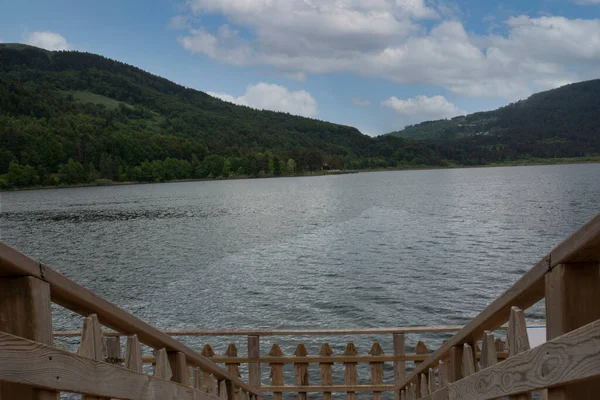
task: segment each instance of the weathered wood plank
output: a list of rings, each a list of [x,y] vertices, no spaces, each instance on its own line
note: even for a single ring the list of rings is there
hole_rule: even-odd
[[[0,278],[0,330],[21,337],[50,345],[53,343],[52,328],[52,320],[50,294],[50,285],[36,277],[26,277],[8,278]],[[0,384],[0,399],[5,400],[56,400],[58,393],[40,390],[24,385],[5,382]],[[13,258],[15,262],[27,262],[16,253]],[[4,249],[0,246],[0,252]]]
[[[308,365],[309,364],[302,362],[299,363],[295,363],[294,366],[295,381],[296,385],[301,386],[309,386]],[[303,344],[298,344],[295,351],[294,355],[298,357],[304,357],[308,355],[308,352]],[[306,390],[300,389],[303,391],[298,391],[298,400],[307,400]]]
[[[188,386],[190,385],[189,378],[189,369],[187,365],[185,355],[180,352],[167,352],[168,359],[172,374],[171,380],[178,383]]]
[[[357,384],[358,376],[357,370],[356,363],[344,363],[344,384],[348,386],[353,386]],[[343,354],[347,356],[354,356],[358,354],[358,351],[353,342],[349,342],[346,346],[344,350]],[[355,391],[347,391],[346,394],[346,400],[355,400]]]
[[[480,360],[482,369],[495,365],[498,361],[496,353],[496,348],[494,336],[491,332],[485,330],[482,342],[482,350]]]
[[[552,339],[595,320],[600,319],[600,262],[588,263],[562,264],[555,266],[547,276],[546,299],[547,339]],[[600,391],[600,378],[590,381],[548,390],[548,400],[589,400],[598,398]],[[595,250],[600,255],[600,248]]]
[[[320,363],[320,378],[322,386],[331,386],[334,384],[333,377],[333,363]],[[321,356],[330,356],[334,354],[328,343],[324,343],[321,348],[319,354]],[[323,392],[323,396],[324,400],[332,400],[332,392]]]
[[[454,346],[450,348],[450,359],[448,365],[448,382],[454,382],[459,380],[463,377],[462,372],[463,347],[462,345],[460,346]]]
[[[509,354],[509,358],[530,349],[529,338],[528,339],[527,328],[523,310],[516,307],[512,307],[509,319],[509,325],[507,333],[507,338]],[[532,393],[522,393],[510,397],[514,400],[532,400]]]
[[[238,353],[237,348],[235,344],[231,343],[228,347],[225,352],[225,356],[229,357],[231,359],[225,362],[226,368],[230,374],[237,377],[241,377],[239,369],[240,363],[230,360],[233,358],[237,358]],[[239,388],[234,385],[234,399],[239,400],[241,394]]]
[[[393,352],[394,356],[399,356],[401,357],[405,355],[405,338],[404,333],[393,333]],[[399,385],[406,377],[406,361],[394,361],[394,381],[395,385]],[[399,391],[396,391],[395,400],[398,400]]]
[[[83,323],[82,334],[78,351],[78,355],[98,361],[104,361],[105,357],[103,351],[103,337],[99,321],[96,315],[93,314],[83,319]],[[93,396],[83,395],[81,400],[100,400],[100,398]]]
[[[197,390],[202,391],[204,390],[203,381],[203,377],[202,372],[199,367],[197,367],[193,369],[193,387]]]
[[[474,349],[468,344],[466,342],[463,346],[462,359],[462,376],[465,377],[475,373]]]
[[[420,393],[419,398],[426,396],[429,394],[429,388],[426,375],[425,374],[421,374],[420,377],[420,386],[419,384],[420,389]]]
[[[106,361],[112,364],[119,364],[121,356],[120,337],[118,336],[111,336],[105,338],[106,352]]]
[[[351,386],[347,385],[338,385],[326,386],[318,385],[300,386],[296,385],[274,386],[269,386],[265,385],[261,386],[260,391],[264,393],[271,393],[275,391],[291,393],[302,391],[313,393],[321,393],[325,392],[340,393],[345,393],[349,391],[356,392],[372,392],[374,391],[387,392],[395,390],[393,384],[385,385],[385,384],[376,386],[370,385],[355,385]]]
[[[158,378],[166,380],[170,380],[173,375],[168,358],[166,349],[163,348],[156,350],[155,354],[156,360],[154,371],[154,376]]]
[[[283,363],[270,363],[271,370],[270,374],[271,380],[271,385],[276,386],[284,386],[284,367]],[[284,354],[279,345],[275,343],[269,351],[269,355],[279,357],[283,356]],[[282,392],[274,392],[274,400],[282,400]]]
[[[379,385],[383,384],[384,372],[384,364],[380,362],[370,362],[371,370],[371,385]],[[384,352],[379,342],[374,342],[369,352],[370,355],[383,355]],[[381,392],[377,391],[373,391],[373,400],[381,400]]]
[[[219,389],[217,379],[209,372],[203,371],[203,384],[204,382],[206,392],[218,396]],[[204,344],[201,354],[208,359],[212,359],[215,357],[215,353],[210,344]]]
[[[585,326],[543,344],[509,358],[502,362],[449,385],[450,400],[469,400],[490,399],[538,390],[549,387],[553,387],[596,378],[600,376],[600,319]]]
[[[141,351],[141,347],[137,335],[132,335],[127,337],[126,353],[124,361],[124,367],[128,369],[132,370],[136,372],[143,372],[142,356]]]
[[[249,384],[254,387],[261,386],[261,370],[260,363],[256,362],[248,362],[248,368]],[[260,358],[260,337],[256,335],[249,335],[248,338],[248,358]]]
[[[428,372],[428,391],[430,394],[436,391],[437,390],[437,386],[435,380],[435,374],[433,369],[431,367]]]
[[[443,360],[439,360],[438,365],[438,388],[441,389],[448,385],[448,378],[447,365]]]
[[[54,347],[31,341],[0,331],[0,380],[13,383],[25,384],[55,391],[61,391],[86,394],[91,396],[130,400],[162,400],[166,399],[193,400],[215,400],[214,397],[201,393],[191,388],[103,362],[80,356]]]

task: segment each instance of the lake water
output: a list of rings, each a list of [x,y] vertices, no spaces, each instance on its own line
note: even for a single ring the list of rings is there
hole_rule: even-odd
[[[367,173],[318,177],[219,181],[9,192],[1,193],[1,240],[36,258],[157,327],[173,329],[262,328],[356,328],[464,324],[513,283],[556,244],[600,210],[600,164],[460,169]],[[266,352],[273,341],[285,344],[285,354],[292,354],[294,345],[303,341],[314,355],[323,341],[330,341],[338,354],[349,338],[286,338],[263,338],[262,352]],[[81,319],[59,310],[55,320],[56,329],[80,328]],[[209,341],[220,353],[227,343],[218,339],[192,338],[185,341],[196,348]],[[362,355],[369,350],[372,336],[353,338]],[[526,313],[531,321],[544,319],[542,306]],[[408,345],[423,337],[439,343],[441,335],[410,336]],[[381,338],[386,352],[391,352],[390,338]],[[269,369],[263,366],[266,383]],[[243,337],[238,347],[245,349]]]

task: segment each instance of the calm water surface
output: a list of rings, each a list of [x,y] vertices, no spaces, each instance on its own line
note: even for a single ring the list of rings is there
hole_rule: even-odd
[[[62,273],[154,325],[163,328],[359,328],[416,325],[463,324],[473,317],[561,240],[600,210],[600,164],[389,172],[316,177],[221,181],[11,192],[1,194],[1,240],[57,269]],[[339,352],[348,339],[339,338],[263,338],[263,352],[273,340],[286,345],[286,354],[293,352],[292,343],[305,342],[313,354],[325,339]],[[55,324],[58,329],[79,328],[81,319],[57,309]],[[195,348],[209,341],[220,352],[224,347],[223,340],[195,338],[185,340]],[[354,338],[362,354],[369,350],[371,337]],[[531,321],[545,318],[539,306],[527,314]],[[382,338],[385,352],[391,351],[390,338]]]

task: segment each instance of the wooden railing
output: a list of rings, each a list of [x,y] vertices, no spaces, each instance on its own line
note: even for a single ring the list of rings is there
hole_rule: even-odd
[[[248,382],[262,393],[273,393],[275,399],[281,399],[284,393],[298,393],[300,398],[305,398],[307,393],[321,392],[329,400],[332,393],[345,393],[348,398],[359,392],[372,392],[375,399],[380,399],[383,392],[393,392],[396,386],[402,382],[408,372],[428,357],[430,351],[424,340],[417,340],[421,335],[432,334],[447,336],[463,328],[462,326],[436,326],[431,327],[401,327],[393,328],[310,330],[164,330],[165,335],[184,337],[205,337],[206,343],[198,345],[201,353],[215,363],[223,365],[234,375],[240,375],[240,365],[245,365],[248,376]],[[376,340],[369,344],[369,351],[360,353],[351,336],[362,338],[366,335],[389,340]],[[227,338],[231,340],[222,355],[217,355],[208,341],[219,336],[218,342],[222,345]],[[53,336],[59,338],[80,336],[82,331],[56,331]],[[261,352],[261,338],[281,338],[279,343],[271,344]],[[237,337],[247,342],[247,352],[241,356],[237,350],[241,340],[232,340]],[[104,335],[118,342],[119,332],[105,331]],[[294,368],[291,376],[284,375],[285,364],[292,364]],[[407,352],[406,335],[412,335],[412,351]],[[143,357],[143,363],[156,364],[156,356]],[[124,361],[117,350],[106,357]],[[310,355],[308,349],[316,343],[318,338],[319,349]],[[502,350],[506,344],[500,337],[495,344]],[[331,349],[340,346],[345,348],[336,355]],[[505,350],[498,353],[501,359],[509,356]],[[310,347],[306,341],[300,342],[298,338],[312,339]],[[309,365],[318,366],[318,370],[309,371]],[[335,364],[341,366],[342,371],[334,371]],[[282,348],[292,349],[286,356]],[[331,343],[324,342],[327,338],[336,341]],[[289,383],[293,379],[294,384],[285,384],[286,376]],[[262,380],[268,380],[270,384],[264,386]],[[358,375],[362,365],[363,376]]]
[[[0,242],[0,399],[5,400],[56,399],[58,392],[82,393],[86,399],[201,399],[238,400],[242,398],[256,398],[260,392],[231,373],[176,340],[73,282],[50,268],[20,253],[6,244]],[[51,301],[84,316],[79,348],[76,354],[58,348],[53,345]],[[127,337],[125,356],[121,361],[111,356],[120,348],[120,343],[110,336],[104,341],[101,324]],[[155,361],[152,376],[143,373],[141,343],[154,349]],[[111,362],[106,362],[105,347]]]
[[[305,400],[309,392],[321,392],[326,400],[331,399],[333,393],[343,393],[351,400],[360,392],[372,392],[375,400],[379,400],[384,392],[393,393],[398,400],[495,399],[510,395],[512,399],[531,399],[531,392],[538,391],[550,400],[600,399],[600,213],[557,246],[509,289],[464,327],[421,327],[351,330],[159,331],[70,281],[59,274],[4,245],[0,249],[0,332],[0,362],[0,381],[54,391],[72,391],[103,398],[221,398],[231,400],[266,392],[273,393],[276,400],[282,399],[283,393],[296,392],[300,400]],[[266,355],[261,353],[260,338],[266,336],[351,335],[392,335],[391,348],[385,350],[378,341],[372,344],[368,355],[359,355],[353,342],[347,343],[341,354],[333,354],[330,344],[323,344],[317,354],[309,354],[304,343],[297,343],[293,353],[285,356],[279,344],[273,344]],[[78,356],[52,347],[49,299],[86,317],[82,332],[57,332],[56,336],[82,335]],[[248,353],[239,357],[236,345],[229,345],[224,355],[217,356],[210,345],[204,345],[200,355],[171,336],[232,336],[247,335]],[[548,342],[530,350],[523,311],[545,298]],[[405,334],[457,332],[431,353],[423,341],[418,341],[410,354],[406,352]],[[369,364],[370,384],[358,384],[357,366]],[[0,399],[22,399],[18,387],[8,386],[9,397],[5,397],[6,383],[1,383]],[[142,358],[136,339],[156,350],[153,356]],[[285,385],[284,364],[293,364],[293,385]],[[120,355],[119,335],[130,335],[125,356]],[[248,364],[248,385],[238,378],[240,364]],[[154,378],[141,374],[142,362],[154,365]],[[262,385],[261,365],[268,364],[270,385]],[[333,369],[334,364],[343,364],[343,373],[335,383]],[[186,378],[190,366],[195,368],[193,389]],[[393,377],[384,376],[385,363],[393,364]],[[103,355],[100,345],[103,334],[107,337],[107,354]],[[309,364],[319,368],[310,385]],[[100,323],[114,331],[100,331]],[[128,383],[111,384],[118,379]]]
[[[401,399],[493,399],[508,395],[515,399],[530,399],[532,391],[542,390],[542,396],[552,400],[588,400],[600,398],[600,213],[551,251],[509,289],[484,309],[480,314],[421,363],[396,388]],[[545,299],[547,343],[530,350],[525,327],[524,310]],[[502,362],[497,362],[492,332],[508,321],[508,358]],[[483,356],[477,363],[472,352],[481,343]],[[502,260],[498,260],[498,268],[502,268]]]

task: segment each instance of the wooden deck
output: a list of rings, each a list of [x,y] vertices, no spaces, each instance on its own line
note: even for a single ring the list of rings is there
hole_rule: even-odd
[[[540,391],[542,397],[552,400],[600,399],[600,213],[557,246],[465,326],[401,327],[366,329],[294,330],[194,330],[160,331],[34,260],[0,242],[0,396],[1,400],[55,399],[58,392],[82,393],[86,399],[210,399],[237,400],[256,397],[271,392],[276,400],[292,392],[301,400],[307,400],[307,393],[318,393],[326,400],[332,399],[333,393],[343,393],[350,400],[366,392],[376,400],[393,395],[397,400],[496,399],[508,396],[514,399],[531,399],[531,392]],[[389,349],[376,340],[367,353],[360,354],[351,340],[340,354],[334,354],[328,342],[323,344],[317,354],[310,354],[303,343],[297,343],[293,354],[285,354],[277,343],[261,350],[261,337],[284,337],[347,336],[354,335],[388,336]],[[526,331],[525,311],[543,299],[546,306],[547,342],[530,350]],[[175,338],[184,336],[207,337],[245,337],[247,348],[240,355],[234,342],[229,344],[224,354],[217,355],[210,345],[193,350]],[[52,332],[51,301],[82,315],[82,330]],[[54,346],[54,338],[80,336],[79,351],[72,353]],[[433,351],[418,337],[430,333],[447,334],[449,339]],[[359,364],[369,371],[368,384],[358,379]],[[335,380],[333,365],[340,365],[344,373]],[[408,334],[416,345],[409,351],[406,346]],[[142,355],[142,345],[153,349],[152,354]],[[268,372],[269,385],[263,385],[263,372]],[[289,372],[284,366],[290,364],[294,367]]]

